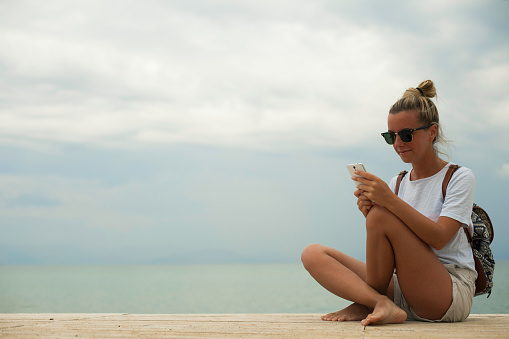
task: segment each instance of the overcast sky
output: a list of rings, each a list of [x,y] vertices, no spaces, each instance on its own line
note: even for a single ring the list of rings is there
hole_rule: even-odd
[[[496,258],[509,258],[506,206],[509,183],[509,24],[509,0],[453,1],[51,1],[0,1],[0,264],[132,264],[206,262],[298,262],[303,248],[310,243],[323,243],[363,259],[365,230],[345,165],[352,162],[364,162],[368,170],[386,181],[407,167],[379,135],[387,129],[387,109],[409,88],[428,78],[435,82],[439,97],[437,104],[447,137],[452,141],[451,160],[474,170],[477,180],[476,201],[488,209],[496,230],[494,249]]]

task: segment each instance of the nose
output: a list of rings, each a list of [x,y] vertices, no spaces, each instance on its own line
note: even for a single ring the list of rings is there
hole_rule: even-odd
[[[401,139],[399,135],[396,135],[394,145],[394,147],[396,147],[404,145],[404,143]]]

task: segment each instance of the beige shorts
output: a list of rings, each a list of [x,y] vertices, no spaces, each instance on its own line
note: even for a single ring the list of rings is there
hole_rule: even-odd
[[[407,314],[407,320],[414,320],[430,322],[457,322],[465,320],[469,315],[472,305],[475,289],[475,281],[476,273],[468,269],[458,267],[453,264],[445,264],[444,266],[448,271],[452,280],[453,296],[453,300],[450,307],[443,317],[439,320],[431,320],[420,317],[411,309],[404,298],[400,289],[396,274],[393,275],[394,283],[394,300],[395,304],[404,310]]]

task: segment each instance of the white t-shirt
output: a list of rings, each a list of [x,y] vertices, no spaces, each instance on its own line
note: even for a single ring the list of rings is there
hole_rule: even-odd
[[[443,264],[454,264],[460,267],[468,268],[475,272],[475,265],[471,248],[464,232],[463,227],[468,228],[471,235],[473,232],[473,225],[471,219],[471,215],[474,196],[475,184],[475,178],[473,172],[469,169],[461,166],[453,175],[446,190],[446,196],[444,202],[442,191],[442,182],[449,167],[450,163],[436,174],[430,177],[412,181],[410,181],[410,174],[405,175],[400,185],[398,196],[423,215],[436,222],[440,216],[445,216],[461,222],[462,226],[454,236],[444,248],[440,250],[431,247]],[[390,181],[390,188],[394,191],[396,186],[397,176]]]

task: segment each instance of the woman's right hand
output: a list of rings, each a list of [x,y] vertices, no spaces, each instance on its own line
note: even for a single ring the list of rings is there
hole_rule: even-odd
[[[357,189],[354,193],[354,195],[358,198],[357,202],[358,208],[363,214],[366,218],[370,210],[373,205],[373,202],[363,194],[364,192],[363,190],[359,189]]]

